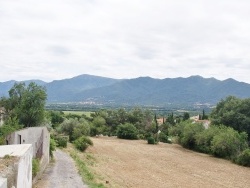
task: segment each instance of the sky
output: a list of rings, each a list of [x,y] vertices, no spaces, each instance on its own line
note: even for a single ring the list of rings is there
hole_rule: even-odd
[[[55,80],[69,78],[83,74],[87,74],[115,78],[134,78],[142,76],[149,76],[155,78],[165,78],[188,77],[192,75],[199,75],[206,78],[213,77],[220,80],[231,78],[250,84],[250,0],[138,0],[13,0],[0,0],[0,82],[11,80],[20,80],[39,79],[49,82]]]

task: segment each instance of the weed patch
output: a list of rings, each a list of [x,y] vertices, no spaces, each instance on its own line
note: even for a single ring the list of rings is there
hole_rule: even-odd
[[[78,156],[77,152],[73,151],[70,151],[70,155],[74,160],[75,161],[79,171],[79,173],[81,176],[84,182],[91,188],[105,188],[105,186],[103,184],[95,182],[95,178],[94,174],[90,171],[85,162]],[[93,156],[89,155],[88,154],[86,158],[91,160],[92,162],[93,160]]]

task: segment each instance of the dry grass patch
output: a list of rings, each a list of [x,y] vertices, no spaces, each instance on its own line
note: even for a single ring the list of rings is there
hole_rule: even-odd
[[[146,141],[138,140],[134,141],[117,139],[108,137],[102,137],[98,138],[92,138],[94,145],[93,147],[89,147],[86,151],[84,160],[88,161],[86,157],[89,154],[93,160],[93,164],[89,163],[89,169],[94,173],[98,180],[96,181],[103,183],[107,187],[112,187],[117,188],[122,187],[146,188],[184,187],[219,187],[217,188],[226,187],[249,187],[250,183],[250,168],[239,166],[234,164],[229,161],[212,157],[208,155],[187,150],[176,144],[167,144],[161,143],[158,145],[148,145]]]

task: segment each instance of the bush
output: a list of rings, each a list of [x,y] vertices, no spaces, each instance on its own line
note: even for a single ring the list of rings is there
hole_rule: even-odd
[[[148,144],[156,144],[156,142],[154,138],[152,137],[150,137],[148,139],[147,138]]]
[[[21,126],[16,123],[18,122],[15,122],[15,119],[13,120],[8,119],[8,121],[7,119],[3,126],[0,126],[0,145],[4,145],[6,144],[5,141],[5,137],[13,132],[22,128]]]
[[[221,128],[217,126],[211,126],[207,129],[206,129],[203,131],[195,135],[197,136],[195,136],[196,148],[197,150],[205,153],[211,153],[211,143],[215,135],[219,134],[219,133],[221,130]]]
[[[171,141],[169,141],[168,136],[168,135],[162,132],[159,134],[159,141],[165,143],[171,143]]]
[[[205,128],[204,128],[202,124],[190,123],[189,124],[185,124],[185,126],[183,130],[183,132],[180,139],[181,145],[186,148],[193,149],[197,148],[196,147],[195,138],[196,134],[200,133],[200,132],[204,131]]]
[[[55,137],[56,142],[57,146],[57,147],[61,147],[66,148],[67,147],[68,137],[66,136],[59,136]]]
[[[245,150],[238,156],[238,157],[236,161],[236,163],[241,165],[250,167],[250,150],[249,148]]]
[[[133,140],[138,139],[137,134],[138,136],[138,131],[134,125],[129,123],[124,123],[126,124],[119,125],[117,128],[117,137],[123,139],[129,139]]]
[[[56,141],[52,138],[50,138],[50,145],[49,152],[51,157],[53,157],[53,151],[55,151],[56,147]]]
[[[85,151],[88,147],[88,146],[93,145],[93,142],[90,140],[91,139],[85,136],[82,136],[73,142],[76,148],[81,151]]]
[[[239,133],[233,129],[228,127],[223,127],[221,132],[220,132],[216,135],[214,137],[211,143],[211,150],[215,156],[216,156],[229,159],[235,159],[241,152],[247,148],[247,135],[245,132],[241,133]]]
[[[40,169],[39,159],[35,159],[37,158],[33,159],[32,160],[32,177],[34,178],[36,176]]]

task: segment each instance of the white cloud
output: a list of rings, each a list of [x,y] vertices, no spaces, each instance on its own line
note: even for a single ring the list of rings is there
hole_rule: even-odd
[[[42,79],[46,81],[71,77],[84,73],[119,78],[128,78],[142,76],[147,76],[163,78],[168,77],[186,77],[192,75],[200,75],[206,77],[214,77],[220,79],[232,78],[250,83],[249,73],[250,69],[249,64],[250,56],[249,52],[250,40],[250,13],[248,9],[250,2],[243,0],[222,0],[218,1],[192,0],[188,1],[184,0],[136,0],[130,1],[122,0],[38,0],[2,0],[0,4],[0,82],[12,79],[20,80],[29,79]]]

